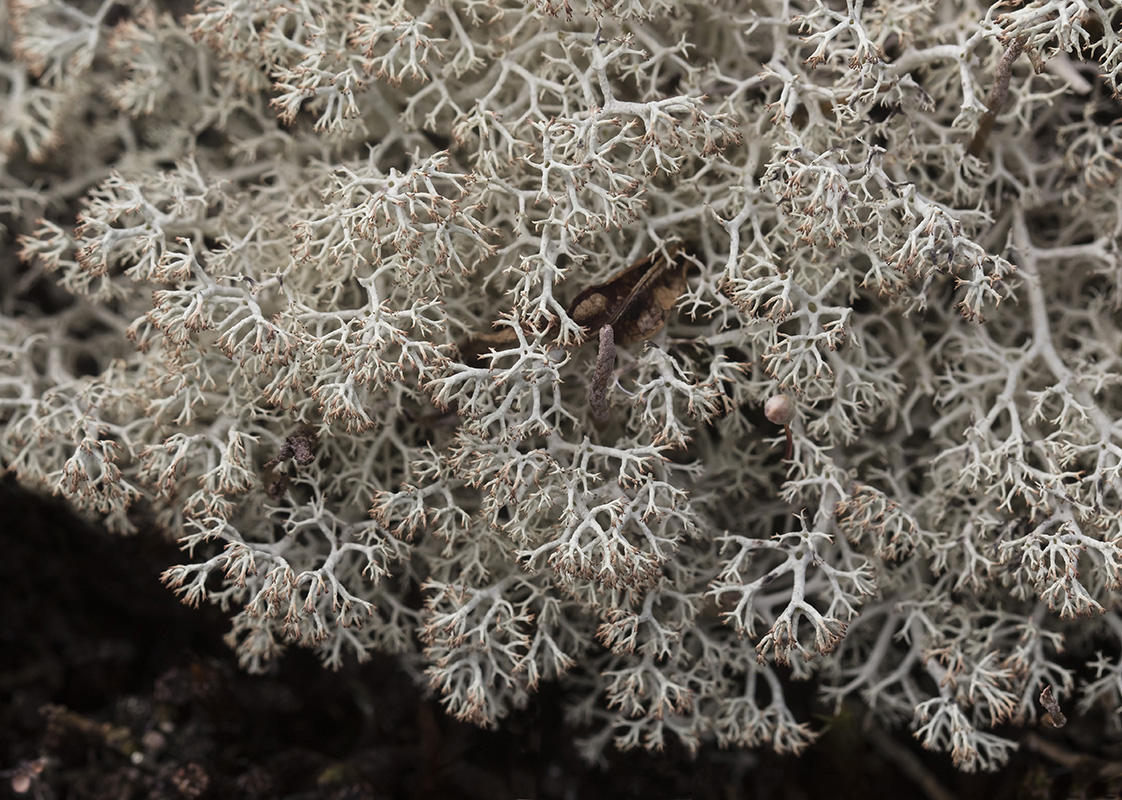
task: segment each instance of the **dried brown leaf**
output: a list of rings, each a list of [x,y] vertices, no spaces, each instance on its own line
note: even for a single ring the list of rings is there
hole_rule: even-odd
[[[606,325],[611,325],[615,332],[615,344],[624,345],[650,338],[664,326],[686,286],[686,260],[677,257],[677,247],[671,246],[666,254],[656,253],[641,260],[615,274],[604,283],[588,287],[575,297],[568,310],[569,316],[580,325],[597,333]]]
[[[670,245],[665,252],[657,252],[619,271],[603,283],[588,287],[578,294],[567,309],[568,315],[590,333],[581,343],[596,335],[606,326],[614,328],[616,345],[625,345],[648,339],[657,333],[665,324],[686,287],[686,260],[678,256],[677,245]],[[460,347],[463,361],[474,364],[486,352],[513,344],[517,339],[516,333],[508,326],[491,333],[473,335]]]

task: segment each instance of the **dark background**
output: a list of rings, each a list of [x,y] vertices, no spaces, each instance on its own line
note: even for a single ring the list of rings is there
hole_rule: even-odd
[[[513,715],[497,733],[451,720],[386,658],[330,673],[309,653],[292,649],[269,675],[251,676],[239,670],[234,654],[221,642],[228,623],[220,610],[183,607],[157,580],[161,571],[179,559],[174,544],[153,535],[114,537],[75,518],[61,502],[30,494],[4,479],[0,491],[0,795],[45,798],[477,798],[551,798],[583,800],[602,798],[814,798],[987,798],[1115,798],[1122,794],[1122,742],[1104,733],[1104,721],[1076,717],[1064,729],[1002,730],[1023,743],[1008,767],[997,774],[966,776],[952,770],[948,756],[923,752],[905,732],[880,729],[857,706],[830,720],[810,705],[800,711],[825,733],[803,757],[704,748],[694,756],[674,748],[662,753],[612,753],[604,766],[588,766],[578,757],[563,719],[563,698],[554,686],[545,686],[528,709]],[[795,696],[811,697],[814,692],[793,687]]]

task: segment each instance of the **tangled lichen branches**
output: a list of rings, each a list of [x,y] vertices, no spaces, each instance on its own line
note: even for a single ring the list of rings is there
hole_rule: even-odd
[[[249,4],[214,0],[179,20],[135,0],[120,11],[23,3],[0,38],[6,115],[0,122],[0,209],[27,266],[0,258],[0,459],[22,480],[60,493],[122,531],[153,518],[187,548],[166,579],[189,602],[215,601],[234,617],[230,640],[248,667],[262,670],[290,644],[313,647],[330,666],[377,649],[412,653],[406,662],[462,718],[493,725],[548,679],[571,691],[590,758],[606,747],[721,744],[800,751],[815,734],[785,703],[785,676],[814,677],[821,697],[837,703],[861,696],[883,720],[908,720],[922,741],[970,769],[998,766],[1010,745],[987,730],[1003,720],[1034,718],[1044,682],[1065,708],[1074,694],[1117,707],[1117,669],[1079,646],[1118,638],[1122,440],[1118,402],[1122,153],[1118,151],[1117,40],[1109,7],[1091,0],[1039,0],[1014,8],[937,0],[763,0],[747,11],[740,4],[448,2]],[[780,415],[766,401],[783,395],[798,412]]]

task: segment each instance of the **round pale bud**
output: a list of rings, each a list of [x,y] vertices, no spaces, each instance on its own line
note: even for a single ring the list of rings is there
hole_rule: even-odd
[[[795,404],[791,397],[785,394],[780,394],[768,398],[764,407],[764,413],[768,420],[776,424],[787,425],[795,417]]]

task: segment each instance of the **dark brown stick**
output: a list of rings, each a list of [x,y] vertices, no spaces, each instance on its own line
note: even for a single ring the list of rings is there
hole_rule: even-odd
[[[588,400],[594,422],[599,429],[607,425],[610,419],[610,410],[607,400],[607,394],[610,378],[614,369],[616,354],[614,339],[614,331],[611,325],[605,325],[600,328],[599,337],[599,350],[595,369],[593,373],[588,392]]]
[[[992,130],[998,115],[1002,110],[1008,98],[1009,88],[1013,65],[1022,52],[1026,41],[1024,37],[1020,37],[1009,44],[998,63],[995,73],[994,84],[986,101],[987,110],[980,119],[978,128],[968,147],[969,154],[975,156],[980,155]]]

